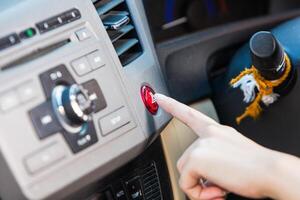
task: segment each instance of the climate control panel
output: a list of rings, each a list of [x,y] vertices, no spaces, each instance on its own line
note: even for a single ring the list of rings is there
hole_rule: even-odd
[[[81,84],[75,82],[75,81],[64,65],[61,65],[45,72],[40,75],[40,81],[43,83],[45,95],[47,96],[47,100],[30,111],[29,114],[35,129],[40,139],[43,139],[56,133],[61,132],[73,152],[76,153],[97,142],[98,138],[96,132],[93,121],[93,114],[103,110],[107,105],[103,94],[96,80],[90,80]]]

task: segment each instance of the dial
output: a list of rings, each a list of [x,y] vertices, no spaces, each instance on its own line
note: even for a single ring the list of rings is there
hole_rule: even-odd
[[[61,124],[68,132],[73,133],[77,133],[81,132],[84,128],[84,126],[87,122],[92,120],[92,114],[95,109],[95,104],[93,100],[91,100],[87,90],[82,87],[82,85],[74,84],[70,86],[65,86],[61,85],[57,86],[53,89],[52,96],[52,102],[53,108]]]

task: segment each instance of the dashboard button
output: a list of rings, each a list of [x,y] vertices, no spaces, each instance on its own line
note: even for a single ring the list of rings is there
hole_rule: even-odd
[[[47,20],[48,21],[44,21],[42,22],[37,24],[37,28],[39,29],[40,33],[43,33],[54,29],[60,26],[61,24],[58,18],[59,17],[54,17]]]
[[[153,115],[155,115],[157,112],[159,107],[154,97],[155,92],[154,91],[150,86],[144,85],[141,89],[141,97],[143,101],[144,104],[149,112]]]
[[[77,84],[73,84],[73,85],[69,87],[61,85],[56,86],[53,91],[53,97],[51,100],[51,105],[54,113],[63,129],[61,132],[65,138],[71,149],[75,153],[76,153],[90,146],[98,141],[97,134],[94,125],[92,113],[93,111],[92,105],[88,95],[83,87]]]
[[[92,69],[87,60],[85,57],[81,57],[83,58],[80,58],[72,62],[72,66],[74,70],[77,74],[77,75],[82,76],[92,71]]]
[[[132,179],[126,182],[125,181],[127,191],[130,197],[130,199],[135,200],[143,200],[143,196],[141,182],[139,177],[136,177]]]
[[[78,9],[73,9],[69,11],[68,11],[61,15],[61,18],[62,16],[64,22],[68,23],[76,20],[80,18],[81,16],[81,15]]]
[[[43,170],[54,164],[63,159],[66,155],[64,149],[60,144],[56,143],[54,143],[46,148],[41,150],[37,153],[32,155],[25,159],[25,165],[29,173],[34,174]]]
[[[84,125],[84,127],[80,133],[74,134],[64,131],[62,132],[71,149],[74,152],[72,153],[77,153],[89,147],[97,142],[98,140],[96,129],[95,129],[93,121],[90,121]]]
[[[34,37],[36,34],[36,30],[33,28],[27,28],[26,30],[22,31],[19,35],[20,38],[23,39],[28,39]]]
[[[37,89],[35,85],[32,81],[28,82],[27,82],[18,87],[17,90],[18,96],[19,96],[22,103],[23,103],[27,102],[31,100],[37,96]]]
[[[51,98],[52,91],[56,86],[60,84],[67,85],[71,85],[75,83],[75,81],[67,69],[64,65],[60,65],[41,74],[40,76],[40,80],[42,84],[47,100]]]
[[[0,94],[0,110],[4,112],[6,112],[12,109],[20,104],[20,101],[18,96],[16,92],[12,90],[13,91],[10,91]]]
[[[99,120],[99,124],[102,131],[102,134],[105,136],[112,132],[129,123],[130,123],[130,117],[129,113],[125,107],[124,107],[119,110]]]
[[[76,35],[79,41],[83,41],[91,37],[91,32],[86,28],[82,28],[84,29],[80,29],[80,30],[75,32]]]
[[[126,193],[122,183],[116,183],[118,184],[114,185],[113,190],[114,188],[114,195],[116,200],[127,200]]]
[[[93,70],[97,69],[105,65],[104,61],[100,52],[100,51],[97,50],[97,51],[90,53],[92,54],[87,55],[87,58],[89,62],[92,67]]]
[[[53,18],[48,20],[47,23],[49,27],[47,28],[50,29],[54,29],[59,26],[60,26],[62,21],[60,17],[55,17]]]
[[[62,130],[62,129],[52,110],[52,106],[50,102],[46,102],[29,111],[29,115],[32,121],[34,127],[36,131],[39,138],[43,139]]]
[[[59,27],[63,25],[76,20],[80,18],[81,16],[81,15],[78,9],[72,9],[63,13],[47,19],[40,22],[36,24],[36,26],[41,34],[42,34],[49,31]]]
[[[94,112],[96,113],[102,110],[107,107],[107,104],[101,89],[98,84],[96,80],[91,80],[82,84],[83,88],[85,88],[88,92],[88,93],[90,100],[94,102],[94,107],[95,105]]]
[[[17,34],[15,33],[8,35],[2,38],[0,38],[0,50],[2,50],[8,48],[17,44],[20,43],[20,40]]]

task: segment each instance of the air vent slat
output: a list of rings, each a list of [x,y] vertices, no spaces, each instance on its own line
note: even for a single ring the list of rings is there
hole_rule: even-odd
[[[151,174],[148,176],[144,177],[144,179],[145,181],[149,179],[153,179],[155,177],[155,173],[154,175],[152,171]]]
[[[143,51],[142,46],[140,42],[136,28],[134,25],[134,16],[132,16],[125,0],[91,0],[93,3],[105,28],[114,47],[122,65],[125,66],[129,64],[142,55]]]
[[[153,188],[146,190],[144,191],[146,192],[144,192],[146,196],[150,194],[151,193],[155,193],[160,190],[158,189],[160,188],[151,189]],[[157,184],[154,186],[156,187],[159,185]]]
[[[111,11],[108,13],[112,14],[125,15],[127,15],[128,17],[129,13],[130,12],[124,11]]]
[[[147,166],[143,169],[142,176],[142,180],[144,188],[144,196],[146,200],[162,200],[162,197],[161,192],[159,179],[155,164],[156,163],[151,163],[151,164]]]
[[[123,40],[119,40],[114,43],[115,48],[118,56],[122,55],[124,53],[138,43],[138,40],[136,39],[121,39]]]
[[[99,1],[95,3],[94,3],[96,7],[97,12],[99,16],[102,15],[103,15],[114,8],[120,4],[124,2],[124,0],[101,0],[103,1]]]
[[[132,53],[128,53],[124,54],[119,57],[121,62],[123,66],[125,66],[130,63],[132,62],[139,57],[142,53],[143,52],[134,52]]]
[[[144,175],[147,176],[148,174],[152,175],[154,170],[155,169],[150,169],[152,170],[147,170],[146,174]]]
[[[131,25],[127,25],[118,30],[109,30],[107,31],[111,40],[113,43],[119,39],[123,36],[128,33],[135,28]]]

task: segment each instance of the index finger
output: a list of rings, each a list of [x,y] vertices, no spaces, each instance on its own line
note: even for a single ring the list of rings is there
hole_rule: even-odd
[[[206,128],[211,125],[218,125],[218,123],[212,119],[194,109],[187,106],[171,98],[161,94],[155,94],[155,98],[160,107],[164,109],[164,110],[172,115],[184,123],[191,128],[192,128],[199,136],[200,132],[205,131]]]

